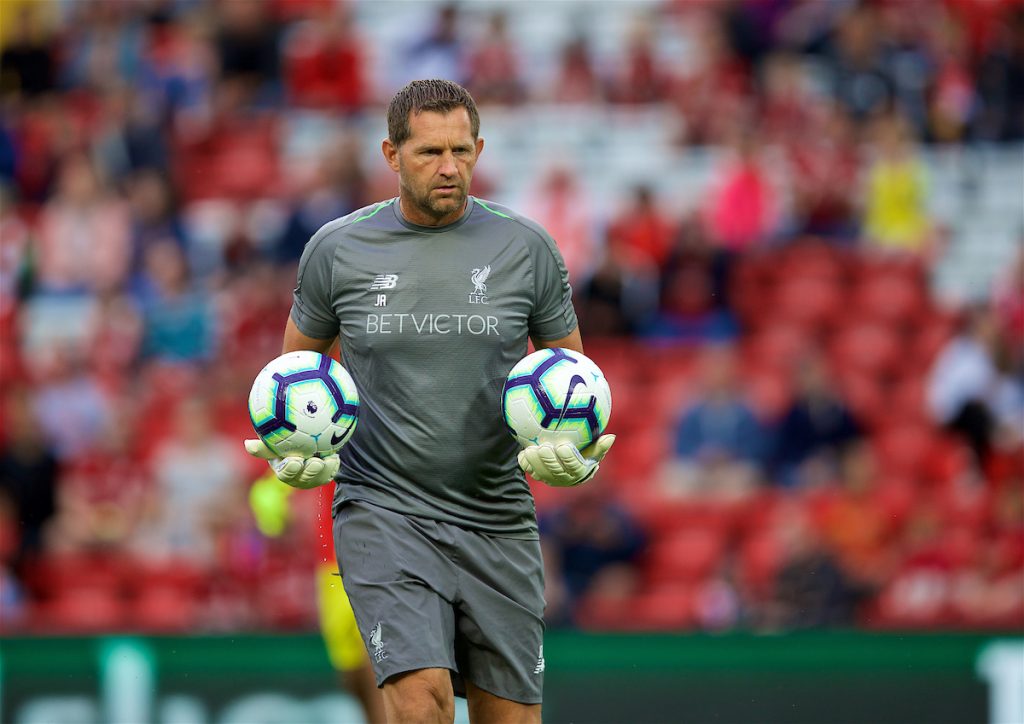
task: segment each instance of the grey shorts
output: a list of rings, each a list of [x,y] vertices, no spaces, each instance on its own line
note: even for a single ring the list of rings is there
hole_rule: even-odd
[[[543,682],[544,574],[539,541],[493,537],[434,520],[400,514],[360,501],[348,501],[337,511],[334,522],[334,536],[343,580],[380,686],[395,674],[425,668],[449,668],[456,694],[465,695],[464,680],[500,697],[527,704],[541,703]]]

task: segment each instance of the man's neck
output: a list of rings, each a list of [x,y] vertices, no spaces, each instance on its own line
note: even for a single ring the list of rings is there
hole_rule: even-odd
[[[400,193],[399,200],[399,208],[402,215],[406,221],[420,226],[435,227],[440,227],[453,223],[462,217],[466,210],[469,200],[468,196],[464,201],[464,203],[456,210],[440,218],[437,218],[423,212],[412,204]]]

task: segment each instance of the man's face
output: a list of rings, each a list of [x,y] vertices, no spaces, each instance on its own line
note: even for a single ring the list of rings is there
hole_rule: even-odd
[[[466,201],[474,167],[483,146],[483,138],[473,139],[468,111],[460,107],[448,113],[425,111],[410,116],[411,136],[396,148],[387,138],[383,143],[383,152],[391,168],[399,174],[402,211],[411,222],[438,227],[456,220],[462,213]]]

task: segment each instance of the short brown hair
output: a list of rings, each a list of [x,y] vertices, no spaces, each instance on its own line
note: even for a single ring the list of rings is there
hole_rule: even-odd
[[[391,143],[398,147],[411,136],[410,115],[426,111],[448,113],[460,107],[465,108],[469,115],[472,135],[474,140],[478,137],[480,123],[479,114],[474,100],[467,90],[454,82],[440,79],[414,80],[396,93],[390,102],[387,113],[388,132]]]

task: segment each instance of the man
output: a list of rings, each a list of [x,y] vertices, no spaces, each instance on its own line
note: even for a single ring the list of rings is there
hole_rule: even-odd
[[[356,381],[362,402],[359,427],[339,457],[277,460],[259,441],[246,441],[250,453],[270,459],[280,479],[302,488],[324,484],[338,472],[333,512],[336,549],[345,585],[384,696],[388,722],[452,722],[455,693],[466,696],[473,724],[539,722],[543,673],[543,571],[533,501],[520,468],[551,485],[573,486],[590,479],[615,439],[608,434],[581,452],[570,446],[532,446],[518,452],[500,416],[500,390],[510,368],[527,353],[528,337],[538,346],[583,351],[565,268],[553,240],[536,223],[467,193],[482,146],[476,105],[464,88],[445,80],[412,81],[391,99],[383,155],[399,181],[399,196],[332,222],[313,235],[301,258],[291,315],[285,330],[284,350],[328,351],[339,336],[343,363]]]

